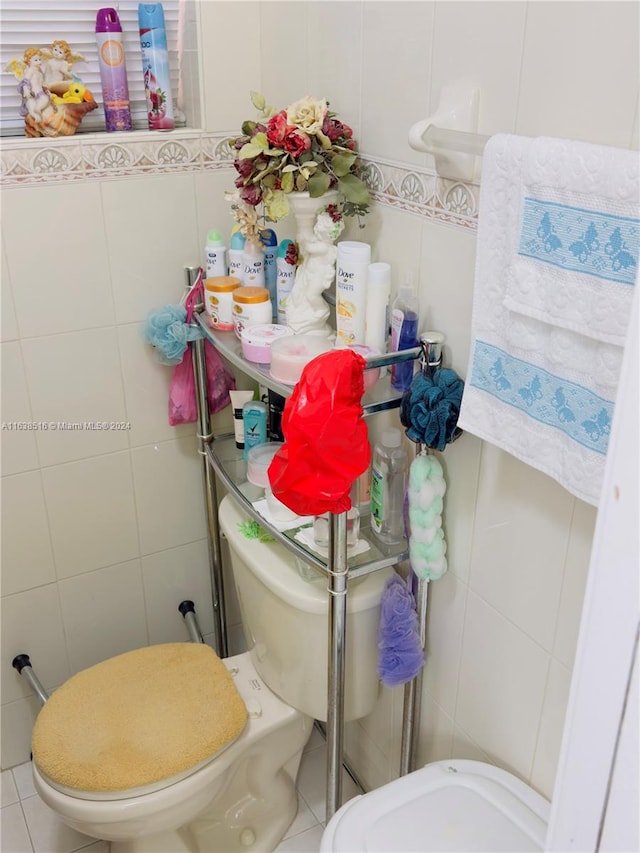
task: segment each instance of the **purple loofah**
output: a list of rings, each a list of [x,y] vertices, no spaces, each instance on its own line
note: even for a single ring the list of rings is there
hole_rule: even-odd
[[[424,654],[420,642],[418,617],[416,612],[414,596],[406,584],[399,575],[395,574],[385,585],[381,602],[381,611],[378,635],[378,675],[385,686],[392,687],[404,684],[411,680],[417,675],[424,663]]]

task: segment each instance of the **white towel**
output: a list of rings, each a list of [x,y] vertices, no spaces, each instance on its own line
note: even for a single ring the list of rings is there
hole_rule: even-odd
[[[520,137],[502,134],[491,138],[483,155],[472,327],[472,345],[459,422],[460,427],[494,444],[559,481],[569,492],[594,505],[598,504],[614,402],[638,264],[640,237],[640,166],[639,153],[561,139]]]

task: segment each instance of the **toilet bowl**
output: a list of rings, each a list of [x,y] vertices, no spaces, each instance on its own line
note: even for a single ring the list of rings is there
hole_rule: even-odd
[[[544,850],[550,809],[549,802],[520,780],[502,769],[482,762],[467,760],[451,760],[433,763],[348,802],[331,818],[322,836],[320,853],[364,853],[369,850],[378,853],[427,853],[433,851],[439,853],[520,853]]]
[[[111,853],[182,853],[204,850],[273,850],[295,816],[297,808],[295,780],[302,752],[311,732],[313,720],[280,701],[266,686],[252,665],[250,653],[227,658],[224,662],[247,709],[247,721],[239,737],[215,756],[182,772],[144,787],[127,790],[97,792],[60,785],[39,767],[37,754],[34,750],[33,773],[35,789],[42,799],[66,824],[90,836],[111,841]]]
[[[33,740],[33,777],[37,794],[66,824],[87,835],[110,841],[112,853],[196,853],[200,851],[272,851],[286,832],[298,809],[295,782],[301,757],[315,719],[326,720],[327,597],[325,576],[299,571],[290,552],[278,543],[246,539],[239,529],[248,518],[229,495],[220,503],[219,520],[230,558],[249,652],[220,661],[210,647],[193,643],[172,643],[135,650],[95,665],[69,679],[45,704],[35,724]],[[376,641],[381,593],[391,568],[351,581],[347,612],[347,688],[345,700],[346,719],[357,719],[371,712],[378,696]],[[175,675],[172,698],[165,698],[167,659],[177,655],[188,659],[188,673]],[[126,711],[110,740],[101,717],[102,706]],[[223,736],[211,735],[212,717],[222,719]],[[154,728],[154,710],[166,711],[161,728]],[[216,666],[222,670],[220,687],[213,677]],[[203,703],[201,697],[203,682],[210,692]]]

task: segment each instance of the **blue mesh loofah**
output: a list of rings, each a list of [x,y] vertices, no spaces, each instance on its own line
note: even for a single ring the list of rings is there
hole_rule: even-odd
[[[461,431],[457,428],[457,424],[464,386],[464,383],[452,369],[440,368],[429,374],[419,373],[415,375],[410,389],[404,395],[401,406],[400,417],[401,422],[406,428],[406,435],[413,441],[420,442],[433,449],[440,451],[445,449],[446,444],[457,438]]]
[[[185,353],[189,342],[202,337],[200,330],[186,323],[187,312],[183,306],[173,305],[166,305],[149,316],[142,330],[144,338],[155,347],[158,359],[164,365],[176,365],[180,363]]]
[[[414,596],[406,584],[399,575],[395,574],[387,582],[383,591],[378,636],[378,675],[385,686],[392,687],[404,684],[411,680],[417,675],[424,663],[424,655],[420,640],[418,618],[415,608]]]

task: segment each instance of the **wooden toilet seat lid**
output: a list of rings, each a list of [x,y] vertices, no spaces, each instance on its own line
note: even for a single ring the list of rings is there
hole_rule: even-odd
[[[33,758],[38,767],[54,784],[81,791],[110,792],[145,787],[185,772],[215,755],[238,738],[247,722],[247,709],[225,665],[208,645],[184,642],[149,646],[108,659],[76,674],[55,691],[42,708],[35,723],[32,739]]]

